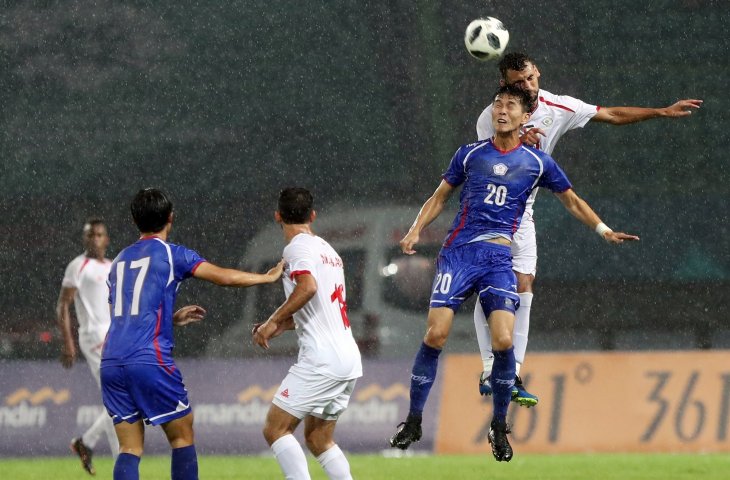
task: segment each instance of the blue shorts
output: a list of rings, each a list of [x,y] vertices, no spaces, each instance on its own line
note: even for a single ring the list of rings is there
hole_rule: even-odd
[[[149,364],[130,364],[119,366],[105,366],[101,368],[101,383],[103,403],[115,424],[125,421],[132,424],[141,418],[146,424],[159,425],[184,416],[191,412],[190,404],[180,371],[176,368]]]
[[[431,308],[448,307],[456,312],[463,302],[476,292],[487,317],[493,310],[506,310],[514,313],[520,304],[516,289],[516,278],[513,271],[510,247],[483,241],[478,241],[451,248],[442,248],[437,260],[437,272],[433,283],[430,304]]]

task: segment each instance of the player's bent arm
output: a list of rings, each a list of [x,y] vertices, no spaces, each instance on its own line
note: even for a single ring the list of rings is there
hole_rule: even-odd
[[[283,324],[291,320],[293,324],[293,314],[298,311],[312,299],[317,291],[317,284],[315,278],[310,274],[299,274],[296,278],[296,285],[291,295],[286,300],[270,317],[268,321],[274,323],[278,326]]]
[[[200,264],[193,274],[194,277],[208,281],[220,286],[247,287],[260,284],[276,282],[280,277],[283,267],[283,261],[281,261],[274,268],[263,274],[247,272],[238,270],[219,267],[208,262],[204,262]]]
[[[63,339],[61,355],[61,363],[66,368],[70,368],[74,363],[77,354],[74,340],[72,332],[72,322],[70,308],[74,301],[75,294],[77,289],[72,287],[62,287],[58,299],[56,309],[56,315],[57,323]]]
[[[413,246],[419,241],[420,232],[435,220],[442,212],[446,202],[454,191],[454,187],[443,179],[432,195],[427,199],[420,210],[414,222],[406,235],[400,242],[401,248],[404,253],[409,254],[415,253]]]
[[[639,240],[639,237],[621,232],[614,232],[604,224],[592,208],[571,189],[569,189],[563,192],[555,193],[565,208],[576,218],[589,227],[597,232],[603,238],[610,243],[621,243],[626,240]]]
[[[695,99],[681,100],[670,106],[662,108],[655,108],[633,107],[629,106],[623,107],[601,107],[596,114],[591,120],[594,121],[608,123],[615,125],[621,125],[639,122],[658,117],[668,117],[673,118],[691,115],[693,109],[698,109],[704,101]]]

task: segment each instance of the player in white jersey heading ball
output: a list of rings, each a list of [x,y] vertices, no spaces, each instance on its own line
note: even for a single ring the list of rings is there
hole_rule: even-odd
[[[56,308],[57,320],[62,337],[61,363],[66,368],[72,368],[77,358],[77,354],[72,326],[71,305],[75,306],[76,317],[78,324],[79,346],[98,386],[100,386],[100,373],[101,349],[110,324],[110,315],[108,305],[108,289],[106,282],[112,261],[104,257],[109,244],[107,228],[102,220],[93,218],[84,223],[83,234],[84,253],[73,259],[66,268]],[[95,474],[92,458],[93,450],[102,434],[106,435],[112,454],[116,458],[119,448],[112,421],[103,410],[91,426],[81,436],[72,439],[71,448],[80,458],[84,469],[90,474]]]
[[[514,85],[530,93],[535,104],[528,122],[522,130],[521,141],[551,155],[557,142],[567,131],[583,127],[590,121],[621,125],[639,122],[658,117],[678,118],[691,115],[693,109],[699,109],[703,100],[685,99],[663,108],[621,107],[602,107],[589,104],[570,96],[556,95],[539,87],[540,72],[534,61],[524,53],[508,53],[499,63],[501,77],[500,84]],[[531,305],[533,298],[533,284],[536,272],[537,254],[533,206],[538,189],[535,189],[528,200],[520,226],[514,237],[512,245],[513,266],[518,282],[518,293],[520,297],[520,307],[517,311],[513,334],[517,371],[512,400],[524,406],[534,406],[538,398],[526,391],[519,376],[521,365],[524,361],[527,346]],[[493,361],[491,342],[484,313],[477,302],[474,314],[475,325],[483,366],[479,388],[481,394],[490,396],[492,388],[489,382]],[[479,140],[492,138],[495,132],[492,123],[492,104],[480,114],[476,127]]]
[[[344,266],[340,256],[326,241],[313,233],[311,226],[316,217],[311,193],[304,188],[287,188],[280,192],[275,219],[282,227],[284,237],[287,243],[283,253],[285,265],[283,280],[286,300],[265,322],[255,325],[252,331],[254,342],[264,348],[268,348],[269,340],[288,330],[296,329],[300,347],[297,361],[290,369],[274,397],[266,419],[263,433],[287,479],[310,479],[304,452],[293,433],[303,419],[307,447],[322,466],[329,479],[336,480],[351,479],[349,463],[333,438],[334,431],[338,417],[347,407],[357,379],[362,376],[361,355],[352,334],[347,314]]]

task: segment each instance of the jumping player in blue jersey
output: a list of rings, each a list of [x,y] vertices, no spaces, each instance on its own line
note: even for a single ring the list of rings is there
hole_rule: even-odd
[[[413,254],[421,231],[438,217],[451,194],[461,185],[460,208],[437,259],[437,272],[433,283],[426,333],[412,368],[409,415],[390,440],[390,446],[405,449],[413,442],[420,440],[422,412],[436,374],[439,355],[447,340],[455,313],[463,302],[474,293],[478,294],[480,304],[487,316],[495,359],[492,372],[493,401],[494,409],[488,438],[497,461],[510,461],[513,453],[507,437],[509,432],[506,417],[515,378],[515,361],[512,340],[515,312],[519,305],[515,277],[512,267],[510,247],[514,233],[518,229],[527,200],[534,188],[543,187],[554,192],[569,212],[582,222],[596,231],[608,242],[619,244],[626,240],[639,240],[636,236],[611,231],[587,204],[577,196],[563,171],[548,154],[522,144],[519,137],[520,129],[530,119],[531,101],[529,94],[514,86],[501,86],[495,95],[492,117],[495,133],[493,138],[459,147],[436,191],[424,204],[400,246],[404,254]]]
[[[173,359],[173,327],[201,320],[206,312],[199,306],[185,306],[173,314],[176,294],[181,282],[192,276],[220,285],[244,287],[277,281],[282,274],[283,261],[263,275],[214,266],[199,256],[195,251],[167,242],[174,216],[171,202],[161,190],[149,188],[138,191],[131,204],[132,217],[141,234],[139,241],[124,249],[112,263],[108,284],[111,323],[102,352],[101,377],[103,402],[114,423],[121,450],[114,467],[114,480],[139,479],[139,464],[144,442],[144,423],[162,426],[172,449],[171,476],[172,480],[192,480],[198,478],[197,457],[194,444],[193,416],[182,376]]]

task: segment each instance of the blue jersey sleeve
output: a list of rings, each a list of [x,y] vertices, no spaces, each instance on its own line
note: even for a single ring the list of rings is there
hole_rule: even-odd
[[[466,179],[466,171],[464,163],[465,159],[465,148],[462,146],[457,150],[452,158],[448,168],[442,177],[447,183],[453,187],[461,185]]]
[[[206,261],[195,251],[179,245],[170,245],[173,259],[175,278],[182,280],[192,276],[196,268],[202,263]]]
[[[543,154],[542,157],[544,170],[538,182],[537,186],[546,188],[556,193],[561,193],[573,187],[567,176],[554,159],[547,154]]]

